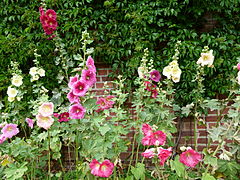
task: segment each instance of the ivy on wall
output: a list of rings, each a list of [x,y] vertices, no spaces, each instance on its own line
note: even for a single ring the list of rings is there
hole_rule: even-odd
[[[192,101],[194,94],[189,93],[197,86],[193,81],[196,71],[196,62],[200,55],[202,48],[207,45],[214,51],[215,58],[214,67],[206,71],[206,79],[205,83],[206,91],[206,96],[211,97],[217,94],[227,94],[231,82],[228,80],[229,74],[233,76],[237,73],[233,71],[233,67],[237,62],[237,58],[240,57],[240,39],[238,38],[240,33],[240,1],[232,0],[226,0],[222,1],[214,0],[200,0],[196,1],[184,0],[168,0],[164,1],[160,0],[153,1],[149,0],[109,0],[105,1],[99,0],[46,0],[47,7],[57,11],[59,27],[58,32],[66,45],[69,54],[73,54],[79,51],[81,35],[82,30],[88,29],[94,41],[95,52],[94,54],[95,58],[112,64],[113,68],[117,69],[127,78],[126,83],[130,88],[132,84],[133,75],[137,75],[137,68],[143,54],[143,49],[148,48],[150,52],[150,56],[154,61],[159,71],[171,61],[171,57],[174,53],[174,45],[179,40],[182,42],[179,59],[180,67],[183,71],[181,82],[175,85],[176,90],[177,88],[176,100],[184,104]],[[27,74],[29,69],[32,65],[34,49],[38,48],[38,53],[42,55],[40,63],[48,67],[48,73],[54,77],[58,70],[54,65],[54,44],[51,40],[47,40],[44,34],[39,21],[39,14],[38,10],[41,1],[17,0],[1,0],[0,7],[5,7],[0,9],[0,68],[0,91],[5,92],[11,76],[7,72],[11,60],[17,60],[20,64],[23,72]],[[209,14],[213,16],[214,22],[209,22],[205,15]],[[49,87],[54,86],[54,82],[50,82]],[[214,23],[212,27],[206,28],[212,23]]]

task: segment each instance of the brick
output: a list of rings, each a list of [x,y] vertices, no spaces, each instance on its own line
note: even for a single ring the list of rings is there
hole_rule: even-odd
[[[201,144],[207,144],[208,139],[204,138],[198,138],[197,142]]]
[[[216,122],[218,118],[217,116],[210,116],[206,117],[206,122]]]
[[[96,84],[96,89],[103,88],[104,84],[105,83],[96,83],[95,86]]]
[[[97,75],[100,76],[106,75],[107,77],[108,73],[108,70],[102,69],[104,70],[99,70],[97,71]]]

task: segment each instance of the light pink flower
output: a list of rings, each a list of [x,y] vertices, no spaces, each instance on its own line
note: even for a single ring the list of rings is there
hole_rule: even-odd
[[[53,115],[54,105],[52,102],[46,102],[48,103],[43,103],[39,108],[38,112],[43,116],[45,117]]]
[[[91,70],[87,70],[85,68],[82,72],[80,81],[82,81],[89,85],[90,87],[97,81],[96,77],[96,73]]]
[[[107,100],[107,104],[110,104],[108,105],[112,107],[113,104],[114,106],[115,102],[110,100],[116,96],[110,95],[105,98]]]
[[[101,163],[100,163],[95,159],[93,159],[89,166],[90,166],[91,170],[91,172],[94,176],[105,177],[109,177],[112,173],[114,168],[114,164],[109,161],[110,160],[105,160]]]
[[[73,88],[73,84],[77,82],[79,79],[78,80],[79,76],[77,73],[74,77],[70,77],[70,80],[68,84],[68,87],[72,89]]]
[[[6,124],[2,129],[1,131],[6,138],[12,138],[14,136],[19,133],[19,129],[17,128],[17,124],[13,124],[11,122],[10,124]]]
[[[39,113],[36,117],[37,121],[37,125],[40,127],[41,127],[47,130],[50,128],[54,121],[52,117],[50,116],[46,116],[48,117],[43,116],[40,114]]]
[[[0,144],[1,144],[7,139],[4,134],[1,134],[0,137]]]
[[[141,153],[142,156],[146,158],[153,158],[155,155],[155,148],[150,148],[152,149],[147,149],[145,152]]]
[[[192,149],[188,149],[187,151],[181,153],[179,161],[185,165],[189,167],[193,167],[192,168],[196,166],[202,159],[201,155],[199,153]]]
[[[87,66],[89,70],[94,71],[92,72],[96,73],[96,67],[95,67],[93,58],[90,56],[88,56],[88,58],[86,62],[86,66]]]
[[[72,105],[69,109],[69,115],[71,119],[80,119],[84,118],[84,117],[86,110],[81,104],[76,104]]]
[[[87,85],[85,81],[77,81],[77,82],[73,84],[73,89],[72,87],[73,93],[75,96],[79,96],[81,97],[85,95],[88,90],[89,86]]]
[[[73,91],[70,91],[67,95],[67,97],[71,104],[74,103],[79,103],[80,102],[79,97],[73,94]]]
[[[153,145],[152,142],[153,136],[151,135],[149,136],[145,136],[141,139],[143,140],[141,141],[144,146],[148,146]]]
[[[46,16],[49,18],[56,19],[57,15],[55,11],[52,9],[48,9],[46,12]]]
[[[29,127],[32,129],[34,124],[34,120],[30,119],[31,118],[26,118],[26,122],[27,122]]]
[[[69,114],[68,112],[63,112],[65,113],[61,113],[59,118],[58,121],[61,122],[65,122],[70,121]]]
[[[159,82],[159,81],[161,77],[160,73],[158,72],[160,71],[154,70],[151,72],[150,73],[150,78],[152,81]]]
[[[240,72],[240,63],[237,64],[237,68]]]
[[[144,123],[142,126],[142,131],[145,137],[146,136],[152,135],[153,131],[151,126],[148,124]]]
[[[109,101],[105,98],[98,98],[98,99],[96,103],[98,106],[99,104],[99,107],[96,111],[98,112],[112,108],[112,105],[115,103],[113,101]]]
[[[169,149],[164,149],[160,147],[161,148],[157,148],[158,153],[158,157],[160,160],[160,165],[163,166],[165,162],[168,158],[169,157],[171,156],[172,152],[172,147],[168,148]]]

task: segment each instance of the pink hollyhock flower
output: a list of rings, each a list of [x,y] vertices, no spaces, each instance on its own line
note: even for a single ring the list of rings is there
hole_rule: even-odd
[[[79,102],[79,97],[73,94],[73,91],[70,91],[67,95],[67,97],[71,104],[72,103],[79,103],[80,101]]]
[[[37,125],[40,127],[41,127],[47,130],[50,128],[54,121],[52,117],[50,116],[46,116],[48,117],[43,116],[40,114],[39,113],[36,117],[37,121]]]
[[[147,91],[153,91],[151,90],[156,89],[156,85],[148,81],[145,81],[144,84],[146,88]]]
[[[77,82],[79,79],[78,80],[79,76],[77,73],[74,77],[70,77],[70,80],[68,84],[68,87],[72,89],[73,88],[73,84]]]
[[[61,113],[58,121],[61,122],[65,122],[70,121],[69,117],[69,113],[67,112],[63,112],[65,113]]]
[[[189,167],[193,167],[192,168],[196,166],[198,163],[198,162],[202,160],[201,155],[197,152],[192,149],[188,149],[187,151],[183,152],[180,156],[180,157],[179,161],[185,165]]]
[[[160,131],[155,131],[157,132],[153,132],[152,137],[152,144],[156,146],[163,145],[165,144],[166,138],[166,134],[164,132]]]
[[[39,7],[39,11],[41,16],[43,16],[45,13],[43,8],[41,7]]]
[[[142,156],[146,158],[151,158],[155,156],[155,148],[150,148],[152,149],[147,149],[145,152],[141,153]]]
[[[141,141],[144,146],[148,146],[153,145],[152,140],[153,139],[152,135],[148,136],[144,136],[142,140],[143,141]]]
[[[111,107],[108,103],[108,101],[104,98],[98,98],[97,102],[96,103],[97,105],[101,105],[100,106],[96,111],[98,112],[111,108]]]
[[[44,26],[43,28],[45,33],[47,34],[45,35],[50,35],[55,31],[52,29],[48,26]]]
[[[82,73],[80,81],[82,81],[86,83],[86,85],[87,83],[89,87],[90,85],[90,87],[97,81],[96,77],[96,73],[91,70],[84,70],[86,69],[82,70]]]
[[[29,127],[32,129],[34,124],[34,120],[30,119],[31,118],[26,118],[26,122],[27,122]]]
[[[5,134],[1,134],[0,137],[0,144],[2,144],[7,138],[3,135]]]
[[[46,12],[46,16],[50,18],[55,20],[57,16],[56,12],[54,10],[50,9],[49,8]]]
[[[72,87],[73,93],[75,96],[80,96],[80,97],[85,95],[88,90],[89,86],[87,85],[85,81],[77,81],[77,82],[73,84],[73,89]]]
[[[48,23],[48,17],[47,16],[43,14],[43,15],[40,16],[40,22],[41,22],[43,27],[48,25],[47,21]]]
[[[84,117],[86,110],[81,104],[76,104],[72,105],[69,109],[69,115],[71,119],[80,119],[84,118]]]
[[[237,68],[240,72],[240,63],[237,64]]]
[[[108,105],[112,107],[113,104],[114,106],[115,102],[110,100],[116,96],[110,95],[105,98],[107,100],[107,104],[110,104]]]
[[[46,102],[48,103],[43,103],[39,108],[38,112],[43,116],[45,117],[53,115],[54,105],[52,102]]]
[[[105,177],[109,177],[112,173],[114,168],[114,164],[109,161],[110,160],[105,160],[101,163],[100,163],[95,159],[93,159],[89,166],[90,166],[91,170],[91,172],[94,176]]]
[[[49,18],[47,22],[47,28],[54,30],[56,30],[56,29],[58,25],[56,20],[54,19]]]
[[[153,131],[151,126],[148,124],[144,123],[142,126],[142,131],[144,135],[144,136],[148,136],[152,135]]]
[[[152,93],[151,97],[155,99],[156,98],[158,94],[158,90],[156,89],[155,89],[151,91]]]
[[[160,147],[161,148],[157,148],[158,153],[158,157],[160,160],[160,165],[163,166],[165,162],[168,158],[169,157],[171,156],[172,152],[172,147],[168,148],[169,149],[164,149]]]
[[[12,124],[7,124],[2,128],[1,132],[2,132],[4,137],[8,138],[12,138],[14,136],[19,133],[19,129],[17,128],[17,124],[14,124],[10,123]]]
[[[152,81],[159,82],[159,81],[161,77],[160,73],[158,72],[160,71],[154,70],[151,72],[150,73],[150,78]]]
[[[96,67],[95,67],[93,58],[90,56],[88,56],[88,58],[86,62],[86,66],[87,66],[89,70],[94,71],[92,72],[96,73]]]
[[[53,113],[53,115],[55,118],[59,118],[60,114],[56,113]]]

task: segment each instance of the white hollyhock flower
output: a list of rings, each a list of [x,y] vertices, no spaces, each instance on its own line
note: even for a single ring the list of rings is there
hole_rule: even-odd
[[[197,64],[200,64],[202,66],[209,65],[207,66],[212,66],[214,60],[213,51],[214,50],[211,50],[206,53],[201,53],[201,57],[198,59]]]
[[[171,66],[168,66],[164,67],[163,71],[163,75],[167,77],[169,80],[171,78],[172,72],[172,67]]]
[[[22,78],[23,80],[22,76],[18,75],[14,75],[12,78],[12,84],[18,87],[22,85],[23,83]]]
[[[32,77],[33,76],[37,74],[38,74],[38,68],[36,67],[31,67],[29,73]]]
[[[38,69],[37,73],[38,71],[38,73],[41,77],[45,76],[45,70],[41,68],[39,69]]]
[[[7,93],[9,97],[16,97],[16,96],[18,92],[15,88],[8,87]]]

